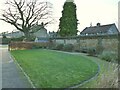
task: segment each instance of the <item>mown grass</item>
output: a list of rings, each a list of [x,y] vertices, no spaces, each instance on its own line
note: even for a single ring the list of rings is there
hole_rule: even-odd
[[[21,50],[11,51],[12,54],[24,70],[28,75],[33,82],[36,87],[39,88],[64,88],[72,86],[81,82],[88,79],[94,75],[95,75],[98,69],[98,65],[87,58],[86,58],[82,56],[73,55],[65,53],[53,51],[47,50],[38,49],[40,50]]]

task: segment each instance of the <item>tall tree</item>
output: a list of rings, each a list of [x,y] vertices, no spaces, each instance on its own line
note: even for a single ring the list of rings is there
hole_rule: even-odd
[[[59,32],[60,36],[64,36],[62,37],[69,36],[73,36],[77,35],[77,26],[78,22],[77,24],[78,19],[77,21],[76,10],[76,6],[73,0],[66,0],[66,2],[65,2],[63,7],[62,16],[59,20],[60,20],[59,29],[60,31]]]
[[[2,19],[1,17],[0,20],[2,20],[8,23],[9,23],[14,26],[20,31],[22,31],[27,39],[29,39],[30,35],[30,32],[34,32],[33,29],[31,29],[35,24],[36,26],[36,23],[40,22],[40,23],[44,21],[44,24],[41,24],[45,26],[46,25],[51,22],[50,18],[49,21],[45,19],[47,19],[51,17],[51,8],[52,8],[50,4],[51,3],[45,2],[37,2],[40,0],[10,0],[8,1],[4,4],[9,5],[5,7],[9,7],[5,10],[4,11],[2,15]]]

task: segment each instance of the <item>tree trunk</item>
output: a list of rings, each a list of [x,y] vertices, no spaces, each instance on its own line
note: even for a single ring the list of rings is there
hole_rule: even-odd
[[[25,37],[26,41],[30,41],[30,40],[31,36],[30,38],[30,33],[28,32],[24,32]]]

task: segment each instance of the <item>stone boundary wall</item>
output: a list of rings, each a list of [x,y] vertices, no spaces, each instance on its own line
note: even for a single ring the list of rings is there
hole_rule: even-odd
[[[54,47],[54,45],[61,44],[73,44],[74,46],[74,50],[76,51],[80,51],[82,49],[96,48],[99,44],[103,47],[105,51],[116,52],[118,55],[119,48],[118,50],[118,46],[120,47],[118,44],[119,44],[119,40],[120,36],[118,35],[100,35],[102,36],[98,35],[100,36],[85,36],[69,37],[64,37],[50,38],[50,41],[46,43],[42,43],[28,42],[12,42],[9,44],[9,48],[10,50],[15,49],[29,49],[43,47],[52,47],[50,46]]]
[[[97,45],[101,43],[101,44],[104,48],[105,51],[111,51],[119,53],[118,52],[118,43],[119,43],[118,39],[118,35],[100,35],[98,36],[84,36],[70,37],[65,37],[63,38],[59,37],[55,38],[51,38],[51,40],[52,40],[54,44],[73,44],[74,45],[76,50],[80,50],[82,48],[96,48]]]

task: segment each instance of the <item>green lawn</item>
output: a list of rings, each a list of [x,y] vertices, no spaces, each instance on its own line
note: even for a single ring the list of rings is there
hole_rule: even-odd
[[[95,75],[98,69],[98,65],[88,58],[86,58],[80,55],[73,55],[65,53],[48,50],[44,50],[40,49],[38,50],[21,50],[11,51],[12,54],[24,70],[28,75],[34,84],[37,88],[57,88],[74,86],[74,85],[79,83],[83,81],[88,79],[94,75]]]

